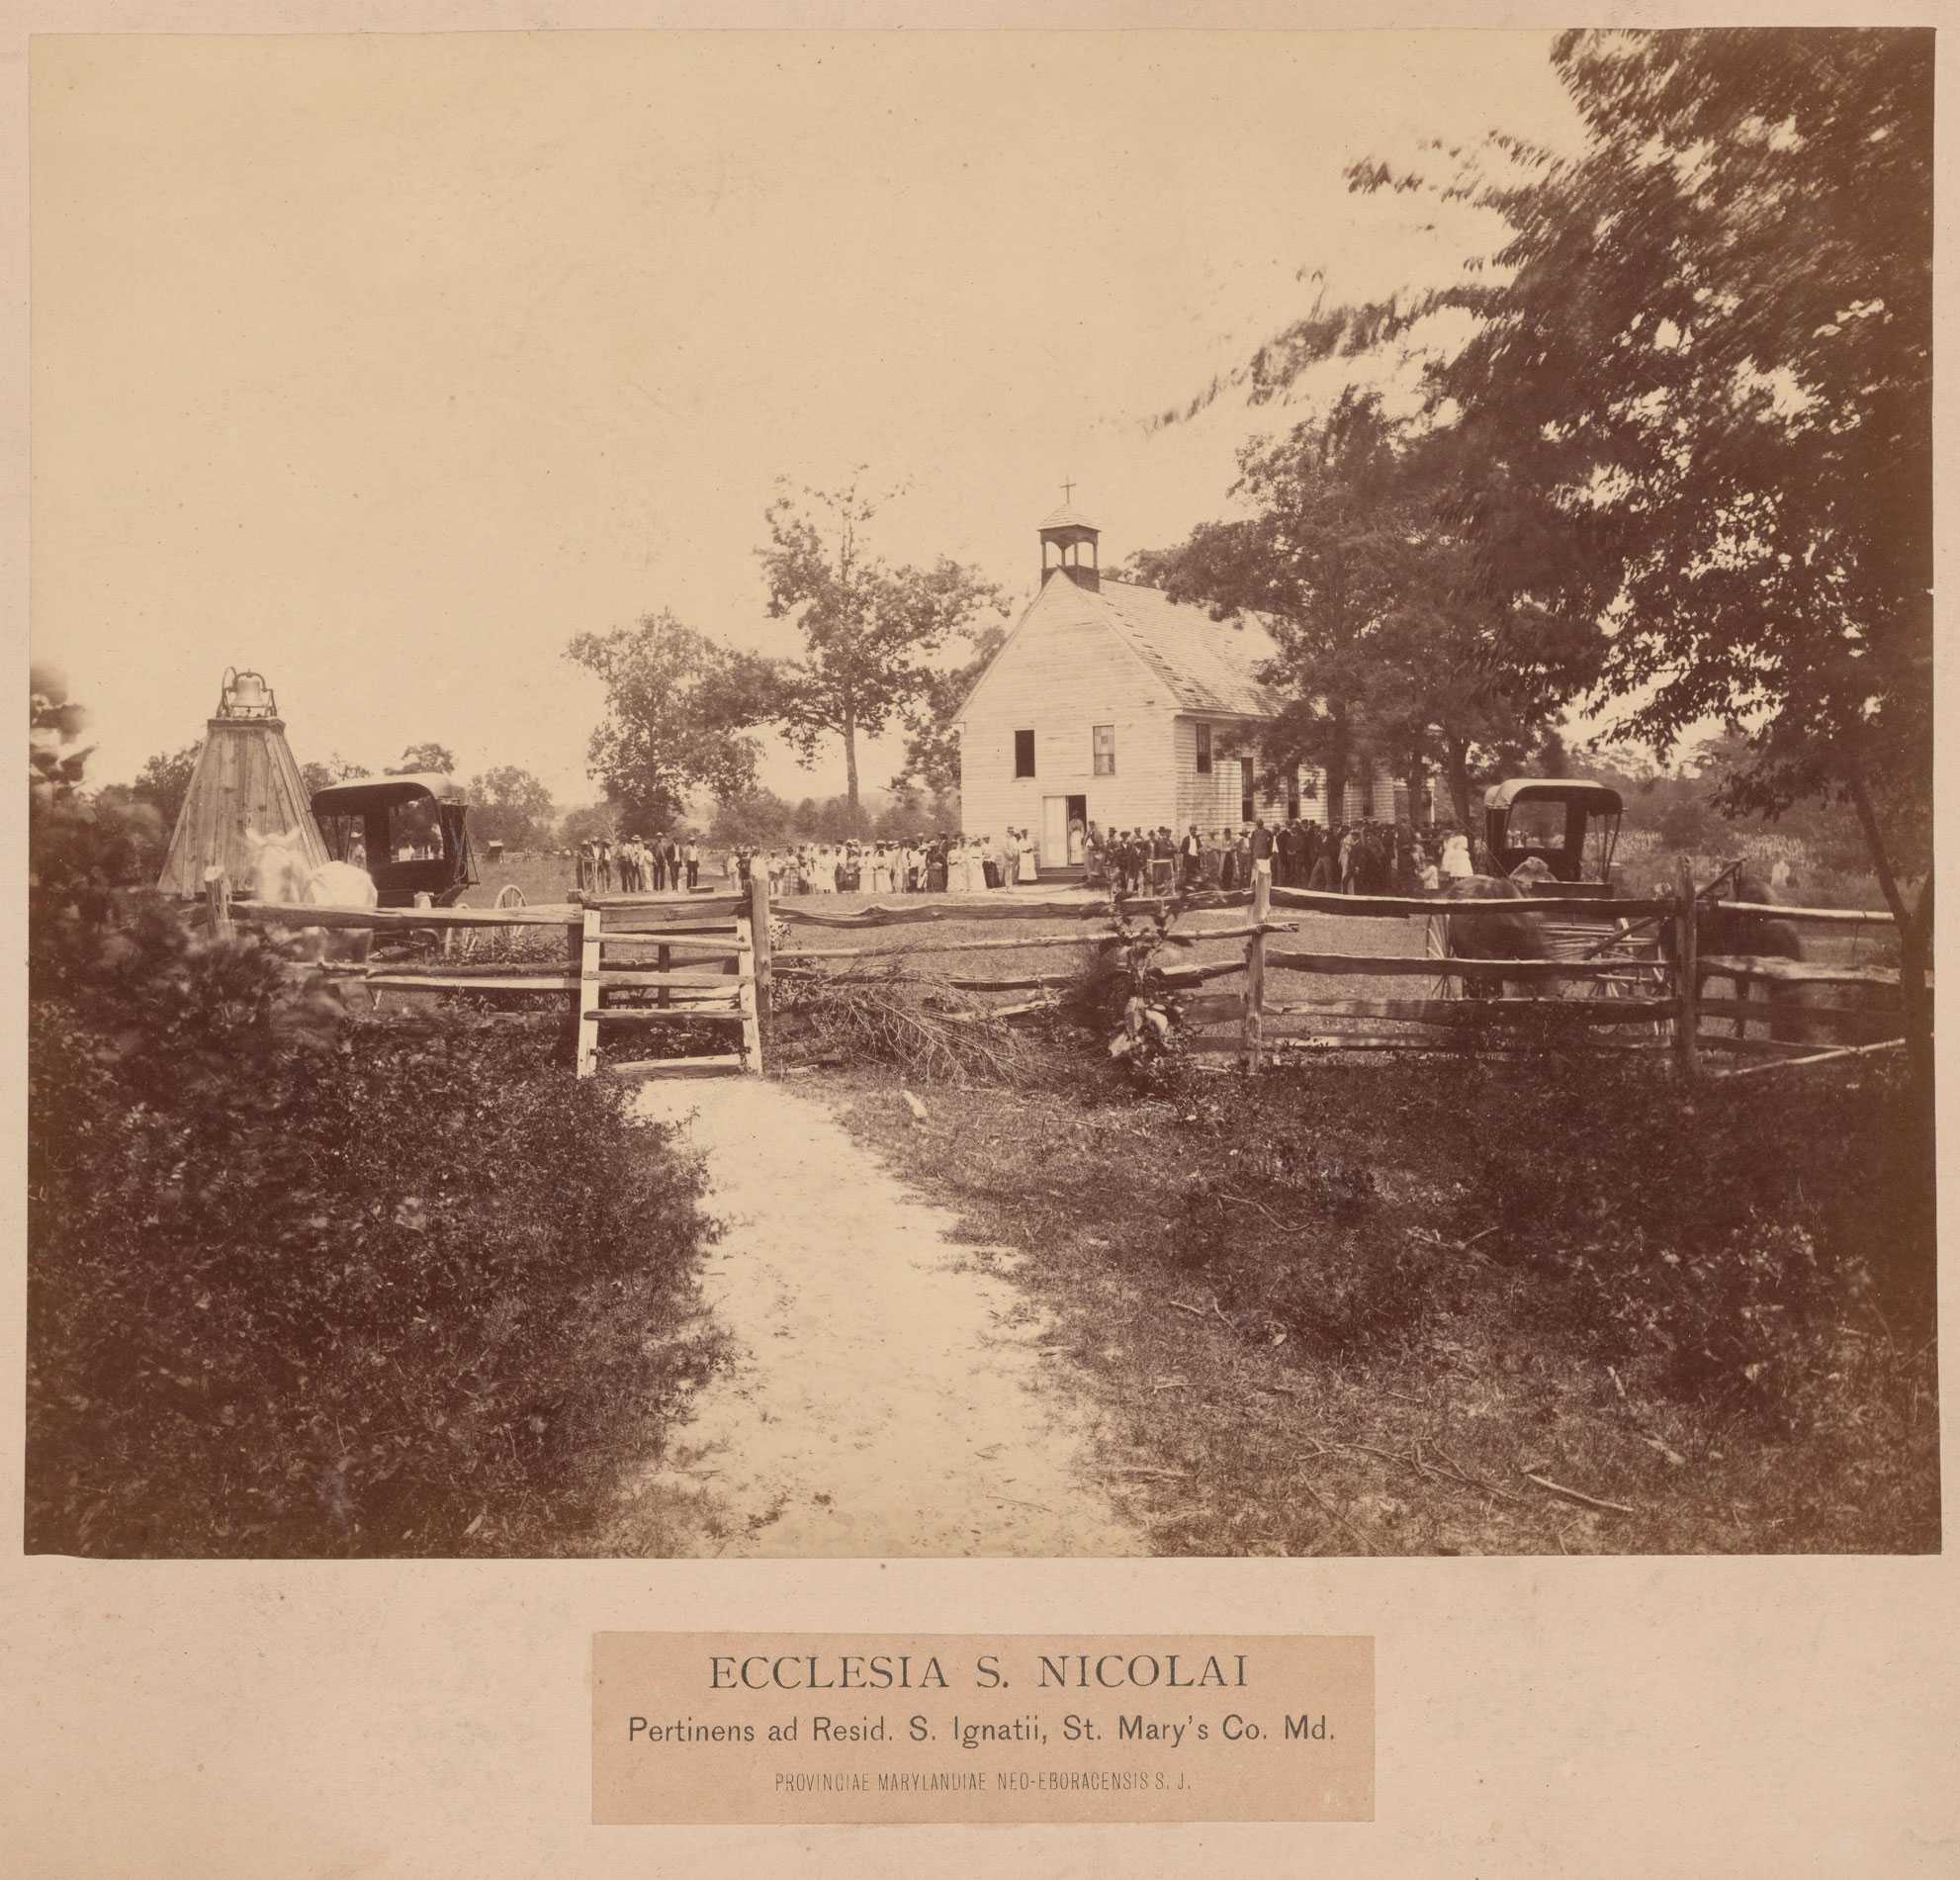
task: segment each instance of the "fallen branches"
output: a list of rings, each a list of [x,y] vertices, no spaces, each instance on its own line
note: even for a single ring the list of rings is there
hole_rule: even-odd
[[[1520,1472],[1530,1480],[1549,1491],[1592,1508],[1633,1516],[1638,1511],[1627,1505],[1596,1497],[1559,1482],[1530,1469]]]
[[[914,1082],[961,1085],[976,1080],[1014,1086],[1028,1082],[1036,1068],[1029,1046],[980,1003],[960,993],[942,979],[893,966],[880,970],[809,971],[778,975],[775,1014],[785,1030],[799,1031],[817,1051],[834,1053],[847,1062],[877,1061],[891,1064]]]
[[[1304,1226],[1297,1224],[1291,1224],[1283,1220],[1271,1210],[1255,1200],[1218,1191],[1218,1199],[1227,1203],[1250,1208],[1261,1213],[1283,1231],[1291,1234],[1304,1231]]]

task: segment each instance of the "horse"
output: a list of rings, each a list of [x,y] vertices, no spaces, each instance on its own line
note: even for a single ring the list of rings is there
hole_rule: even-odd
[[[1499,903],[1525,898],[1525,890],[1518,882],[1502,876],[1474,874],[1449,877],[1443,884],[1438,898],[1456,904],[1476,904],[1457,908],[1444,916],[1450,954],[1459,957],[1492,960],[1541,960],[1551,955],[1536,914],[1504,909]],[[1507,980],[1500,971],[1464,974],[1465,996],[1481,998],[1502,997],[1512,985],[1528,992],[1529,984]]]
[[[247,829],[245,839],[252,874],[252,899],[266,903],[371,910],[379,904],[372,876],[352,863],[330,860],[315,867],[307,858],[300,830],[294,827],[272,837]],[[373,929],[327,931],[317,926],[299,930],[303,944],[312,959],[328,957],[366,961],[374,940]]]
[[[1696,955],[1755,956],[1800,961],[1805,958],[1805,946],[1796,926],[1769,913],[1735,911],[1706,902],[1696,910]],[[1784,982],[1733,980],[1735,995],[1739,1002],[1749,1003],[1760,985],[1765,996],[1771,1039],[1785,1042],[1804,1042],[1808,1030],[1801,1016],[1808,988]],[[1774,890],[1744,864],[1736,870],[1729,899],[1763,904],[1773,903]],[[1698,968],[1697,995],[1709,978],[1725,976]],[[1734,1035],[1742,1036],[1750,1020],[1737,1017]]]

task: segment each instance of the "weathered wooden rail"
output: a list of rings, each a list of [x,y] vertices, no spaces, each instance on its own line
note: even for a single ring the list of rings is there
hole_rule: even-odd
[[[614,1074],[687,1076],[762,1071],[766,1003],[758,998],[758,930],[766,937],[766,887],[741,894],[598,897],[550,907],[394,910],[330,908],[233,900],[222,878],[211,883],[205,918],[220,932],[237,923],[277,929],[408,936],[504,929],[558,928],[566,937],[569,958],[560,969],[540,960],[493,963],[446,960],[322,961],[329,973],[362,986],[377,1003],[387,992],[558,993],[570,996],[576,1030],[576,1069],[582,1078],[603,1067]],[[711,1054],[600,1060],[602,1030],[678,1025],[721,1027],[736,1034],[732,1049]],[[620,1004],[616,994],[642,999],[651,992],[655,1003]]]
[[[1249,889],[1177,898],[1145,895],[1121,902],[1132,932],[1080,930],[1112,912],[1106,898],[948,900],[834,913],[792,902],[775,910],[784,924],[836,931],[1012,921],[1054,924],[1057,933],[1001,938],[936,936],[888,944],[800,947],[776,960],[774,972],[793,975],[882,966],[940,953],[1109,947],[1134,938],[1134,923],[1175,907],[1181,924],[1164,936],[1159,958],[1203,943],[1243,941],[1243,953],[1228,960],[1160,966],[1185,1021],[1199,1031],[1230,1025],[1235,1037],[1195,1037],[1193,1049],[1234,1055],[1253,1068],[1274,1050],[1512,1050],[1545,1048],[1669,1050],[1689,1074],[1708,1050],[1811,1062],[1815,1045],[1747,1035],[1748,1025],[1869,1025],[1871,1010],[1853,1003],[1777,1006],[1744,997],[1706,997],[1704,982],[1728,978],[1743,996],[1753,985],[1881,988],[1898,984],[1892,969],[1697,952],[1699,922],[1710,908],[1842,927],[1888,921],[1890,916],[1714,900],[1728,873],[1697,889],[1684,865],[1672,894],[1623,897],[1544,893],[1478,907],[1546,917],[1564,940],[1559,957],[1524,960],[1363,952],[1298,945],[1299,916],[1439,921],[1467,908],[1426,895],[1350,895],[1275,887],[1261,874]],[[1424,997],[1307,997],[1273,992],[1270,974],[1429,981]],[[1059,992],[1076,977],[1073,971],[1049,969],[994,975],[944,974],[939,982],[968,993]],[[1510,989],[1544,987],[1546,996],[1466,997],[1452,991],[1495,976]],[[1003,1018],[1028,1017],[1049,1008],[1039,999],[1001,1009]],[[1211,927],[1192,918],[1241,909],[1251,918]],[[1629,936],[1666,933],[1639,957],[1627,951]],[[1734,1037],[1704,1032],[1705,1020],[1733,1021]],[[1211,981],[1242,978],[1241,990],[1208,991]],[[1600,1035],[1633,1030],[1632,1041]]]
[[[562,994],[574,1002],[578,1070],[695,1076],[761,1070],[773,1018],[773,981],[952,953],[1087,950],[1132,942],[1159,912],[1176,914],[1156,943],[1162,983],[1177,997],[1200,1053],[1230,1055],[1254,1071],[1274,1055],[1357,1051],[1668,1050],[1690,1075],[1708,1050],[1764,1060],[1715,1075],[1740,1075],[1895,1047],[1896,1039],[1819,1047],[1810,1030],[1871,1026],[1874,996],[1899,988],[1897,968],[1699,951],[1700,924],[1709,909],[1834,928],[1888,926],[1890,915],[1716,900],[1683,866],[1672,895],[1622,898],[1546,894],[1493,903],[1446,904],[1429,895],[1349,895],[1276,887],[1261,873],[1245,891],[1124,899],[1117,927],[1109,898],[937,897],[836,913],[797,901],[773,904],[761,876],[736,893],[581,896],[559,906],[504,909],[350,910],[233,902],[214,883],[210,920],[393,935],[555,928],[566,936],[566,962],[411,960],[334,966],[370,991]],[[1561,957],[1520,960],[1354,951],[1299,944],[1300,916],[1438,923],[1450,913],[1477,910],[1577,918]],[[732,1048],[711,1055],[601,1061],[600,1038],[680,1024],[726,1028]],[[770,922],[827,933],[1042,923],[1057,931],[1033,935],[926,934],[888,944],[819,945],[774,953]],[[1271,985],[1275,972],[1318,978],[1424,979],[1420,997],[1304,997]],[[972,994],[1055,994],[1075,980],[1075,970],[937,975],[938,983]],[[1605,949],[1635,930],[1668,936],[1649,955],[1634,961]],[[1232,958],[1178,963],[1176,953],[1215,942],[1241,943]],[[1052,998],[1020,999],[993,1012],[1009,1022],[1052,1010]],[[1853,990],[1852,1001],[1791,1004],[1792,996],[1834,987]],[[1748,1026],[1802,1029],[1803,1037],[1748,1035]],[[1463,996],[1493,976],[1507,983],[1503,996]],[[1704,994],[1709,979],[1730,981],[1734,997]],[[1732,1036],[1704,1030],[1704,1023],[1730,1024]],[[1600,943],[1590,939],[1605,923],[1618,925]],[[1206,989],[1234,977],[1242,989]],[[1631,1027],[1634,1039],[1600,1035]]]

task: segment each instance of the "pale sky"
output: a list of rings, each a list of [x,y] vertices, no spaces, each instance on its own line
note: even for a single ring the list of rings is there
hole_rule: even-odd
[[[33,68],[34,641],[95,712],[96,783],[200,737],[226,665],[258,667],[274,683],[301,761],[338,752],[378,769],[424,737],[450,745],[464,776],[500,761],[535,770],[564,805],[594,798],[583,758],[599,691],[561,658],[568,638],[667,606],[692,625],[759,649],[794,652],[793,632],[767,620],[755,553],[775,479],[906,486],[875,528],[892,560],[956,557],[1026,595],[1039,566],[1034,526],[1072,477],[1111,565],[1224,511],[1236,443],[1298,415],[1227,402],[1194,424],[1144,430],[1310,304],[1316,267],[1338,298],[1446,274],[1465,249],[1461,232],[1424,233],[1418,198],[1348,196],[1344,164],[1502,129],[1568,145],[1576,123],[1547,64],[1549,34],[553,34],[38,40]],[[775,747],[764,780],[791,797],[843,789],[841,757],[804,771]],[[867,787],[888,780],[898,740],[860,753]]]

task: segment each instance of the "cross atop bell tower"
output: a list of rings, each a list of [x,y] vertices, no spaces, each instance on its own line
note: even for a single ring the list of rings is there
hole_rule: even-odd
[[[1042,547],[1042,584],[1056,572],[1062,571],[1078,585],[1093,592],[1100,588],[1100,528],[1072,505],[1073,480],[1063,483],[1064,503],[1041,520],[1037,530]]]

